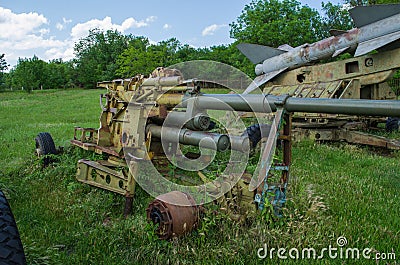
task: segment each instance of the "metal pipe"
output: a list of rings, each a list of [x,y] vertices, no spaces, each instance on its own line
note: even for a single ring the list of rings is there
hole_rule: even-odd
[[[145,79],[142,85],[145,86],[176,86],[182,83],[182,77],[180,76],[172,76],[170,77],[156,77]]]
[[[318,113],[339,114],[354,115],[377,116],[389,116],[400,117],[400,101],[394,100],[365,100],[343,99],[306,98],[288,98],[285,104],[285,109],[290,112],[301,112]]]
[[[182,102],[183,95],[182,94],[174,93],[163,93],[156,99],[157,104],[161,105],[165,105],[169,106],[174,107]]]
[[[139,102],[143,99],[144,99],[153,94],[154,91],[152,90],[147,91],[145,94],[144,94],[138,97],[138,98],[134,101]]]
[[[246,153],[247,152],[249,152],[250,148],[250,141],[248,137],[246,136],[238,136],[230,135],[231,149],[231,150],[235,150]]]
[[[180,128],[184,126],[185,127],[192,130],[199,130],[203,131],[208,129],[210,125],[210,120],[209,116],[206,115],[208,114],[201,113],[197,114],[189,119],[188,117],[188,113],[184,112],[172,111],[168,113],[167,120],[166,119],[167,126],[177,127]]]
[[[147,126],[146,131],[150,131],[154,137],[159,138],[166,141],[175,142],[179,141],[179,143],[184,144],[195,146],[200,146],[209,149],[220,151],[227,151],[230,147],[230,141],[228,136],[224,134],[205,132],[193,131],[186,129],[181,129],[169,127],[163,127],[151,124]]]
[[[251,112],[271,112],[271,110],[268,106],[268,104],[264,104],[265,99],[263,95],[245,94],[247,95],[235,94],[202,94],[204,95],[197,96],[195,106],[201,109],[226,110],[231,110]],[[187,104],[189,97],[184,97],[182,103],[182,107],[187,107]]]
[[[266,113],[275,111],[280,104],[283,108],[290,112],[326,113],[331,114],[359,115],[372,116],[389,116],[400,117],[400,101],[394,100],[366,100],[362,99],[358,100],[350,99],[332,99],[310,98],[296,98],[285,96],[278,96],[255,94],[211,94],[207,95],[205,94],[197,97],[195,106],[205,109],[224,110],[231,110],[251,112],[259,112]],[[187,107],[184,97],[182,106]]]

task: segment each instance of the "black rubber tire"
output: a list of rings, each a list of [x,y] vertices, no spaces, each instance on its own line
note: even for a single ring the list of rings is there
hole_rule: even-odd
[[[44,156],[43,162],[44,166],[45,166],[49,165],[52,161],[50,157],[46,157],[47,155],[56,154],[57,154],[57,152],[52,136],[47,132],[42,132],[37,135],[35,139],[36,149],[41,151],[39,151],[38,155],[40,156]]]
[[[208,128],[207,129],[207,130],[211,130],[215,128],[216,126],[216,122],[212,121],[210,121],[210,124]]]
[[[399,130],[400,118],[396,117],[389,117],[386,122],[386,126],[385,127],[387,132],[390,132]]]
[[[0,265],[21,265],[26,264],[26,260],[22,244],[17,226],[13,215],[4,193],[0,190]]]
[[[245,130],[247,131],[243,133],[242,136],[247,135],[249,138],[251,145],[252,148],[255,148],[260,140],[263,138],[261,137],[267,137],[270,131],[271,127],[271,125],[265,124],[255,124],[251,126],[250,126]]]

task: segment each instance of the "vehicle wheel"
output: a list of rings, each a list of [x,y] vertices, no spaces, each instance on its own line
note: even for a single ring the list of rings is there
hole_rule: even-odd
[[[16,225],[15,220],[8,203],[3,192],[0,190],[0,265],[17,265],[26,264],[26,260],[17,226]]]
[[[242,136],[247,135],[249,138],[251,145],[252,148],[255,148],[260,140],[264,137],[268,136],[269,133],[271,128],[271,125],[265,124],[254,124],[246,129],[246,132],[243,133]]]
[[[389,117],[386,122],[386,127],[385,127],[387,132],[391,132],[394,131],[399,130],[400,120],[400,118],[394,117]]]
[[[46,166],[51,163],[51,158],[45,156],[53,154],[57,154],[57,153],[53,139],[50,134],[51,133],[45,132],[41,132],[43,133],[39,133],[35,139],[36,149],[36,154],[40,157],[44,156],[43,162],[44,166]]]

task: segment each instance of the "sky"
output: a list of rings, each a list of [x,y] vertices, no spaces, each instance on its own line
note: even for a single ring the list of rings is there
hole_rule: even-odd
[[[16,65],[18,58],[30,58],[34,55],[45,61],[61,58],[68,61],[74,57],[73,48],[76,41],[87,36],[89,29],[98,28],[105,30],[116,29],[124,34],[132,34],[136,36],[144,36],[154,43],[174,37],[183,43],[197,48],[232,43],[233,39],[229,37],[229,24],[235,21],[245,7],[252,0],[170,0],[166,1],[154,0],[150,1],[122,0],[62,0],[0,0],[0,54],[5,54],[5,59],[12,67]],[[302,4],[320,10],[322,0],[301,0]],[[341,0],[330,0],[334,3],[341,3]]]

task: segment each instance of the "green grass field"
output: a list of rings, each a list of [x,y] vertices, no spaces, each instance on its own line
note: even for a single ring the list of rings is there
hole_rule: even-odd
[[[0,188],[7,194],[17,222],[29,264],[256,264],[261,263],[274,264],[280,261],[276,258],[260,260],[257,255],[258,249],[263,247],[292,249],[315,248],[319,253],[324,248],[337,246],[336,241],[339,236],[345,236],[348,242],[347,247],[360,249],[371,248],[373,253],[395,253],[400,260],[400,154],[396,152],[383,156],[367,148],[342,144],[322,145],[306,142],[297,143],[293,148],[293,161],[289,193],[289,200],[284,211],[284,217],[276,220],[265,214],[260,214],[248,223],[239,225],[222,214],[209,214],[204,217],[198,230],[184,237],[170,241],[159,241],[153,231],[154,227],[146,222],[145,209],[152,198],[139,188],[134,201],[134,214],[125,220],[122,215],[124,199],[120,196],[84,185],[75,181],[75,168],[77,160],[92,154],[68,147],[68,140],[73,137],[73,126],[97,127],[100,111],[98,95],[105,92],[100,90],[56,90],[52,91],[35,91],[30,94],[22,92],[0,92]],[[34,139],[37,133],[44,131],[50,132],[58,145],[66,146],[66,150],[52,166],[42,169],[34,153]],[[396,260],[331,259],[326,252],[324,258],[319,260],[308,259],[300,260],[289,259],[284,263],[295,264],[396,264]]]

